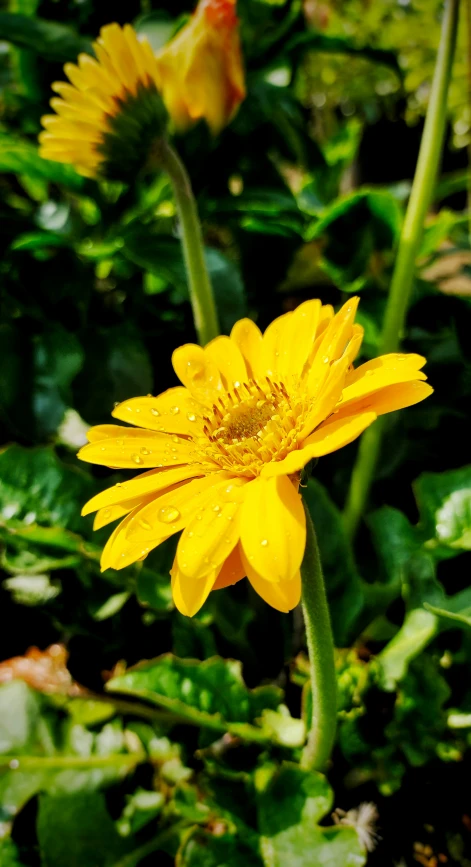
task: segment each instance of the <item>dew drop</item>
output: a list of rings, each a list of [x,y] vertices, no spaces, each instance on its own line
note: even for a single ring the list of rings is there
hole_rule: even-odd
[[[120,488],[124,485],[121,483],[116,483],[116,487]]]
[[[374,375],[375,371],[371,370],[368,370],[365,375],[368,377],[370,377]]]
[[[136,413],[139,413],[141,411],[140,408],[141,407],[136,407],[135,410]]]
[[[179,407],[177,406],[174,406],[170,407],[170,413],[173,415],[177,415],[180,411]]]
[[[141,456],[142,455],[148,455],[150,454],[149,450],[145,447],[144,447],[140,449]]]
[[[198,513],[196,516],[196,520],[197,520],[201,521],[202,519],[202,513]]]
[[[159,520],[164,523],[169,524],[176,521],[180,518],[180,512],[173,506],[168,506],[160,509],[158,514]]]
[[[191,422],[192,422],[196,421],[196,415],[193,413],[189,412],[188,414],[187,412],[187,419]]]
[[[140,519],[138,523],[144,530],[148,531],[152,530],[152,527],[150,523],[144,519]]]
[[[221,507],[217,504],[213,506],[213,511],[216,512],[216,513],[221,511]]]
[[[269,544],[267,539],[263,539],[261,542],[261,546],[263,547],[267,547],[268,545]]]
[[[189,531],[187,535],[188,535],[188,538],[192,538],[194,536],[194,532],[193,531]]]
[[[132,457],[133,462],[137,464],[139,464],[143,463],[143,461],[141,457],[137,454],[133,454]]]
[[[235,388],[241,387],[239,386],[241,385],[240,381],[236,380],[233,384]]]
[[[150,411],[152,415],[156,417],[160,415],[159,411],[157,409],[153,408],[152,407]]]
[[[180,441],[179,437],[175,435],[175,436],[172,437],[172,441],[176,443],[179,443]]]
[[[103,517],[106,518],[110,517],[111,513],[111,509],[107,508],[103,511]]]

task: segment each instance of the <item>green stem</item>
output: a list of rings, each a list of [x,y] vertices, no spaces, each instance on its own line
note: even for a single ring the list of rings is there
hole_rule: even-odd
[[[125,769],[130,769],[149,760],[147,754],[139,752],[132,754],[114,754],[106,756],[99,755],[83,756],[60,755],[50,756],[1,755],[0,760],[0,768],[9,768],[13,770],[24,770],[65,769],[71,768],[82,769],[101,768],[121,766]]]
[[[433,194],[445,135],[447,112],[447,96],[451,75],[457,29],[459,0],[447,0],[443,18],[441,36],[433,78],[430,97],[413,184],[402,230],[384,318],[379,348],[379,355],[397,351],[404,333],[406,316],[414,284],[416,259],[419,252],[425,219]],[[346,530],[350,537],[354,536],[367,502],[380,450],[384,426],[381,420],[368,429],[362,437],[347,499],[344,516]]]
[[[306,549],[301,569],[302,583],[302,601],[309,658],[312,701],[312,720],[307,742],[302,755],[301,766],[307,769],[325,770],[335,741],[337,710],[336,676],[333,639],[319,551],[314,526],[308,509],[305,504],[307,530]]]
[[[187,171],[175,150],[166,140],[162,139],[156,145],[153,157],[154,164],[166,172],[172,185],[182,232],[182,244],[195,326],[200,344],[204,345],[219,334],[219,326],[213,292],[206,265],[202,232],[196,204]]]

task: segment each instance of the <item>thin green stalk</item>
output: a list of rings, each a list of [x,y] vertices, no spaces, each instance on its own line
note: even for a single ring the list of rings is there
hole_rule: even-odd
[[[183,250],[195,327],[200,344],[204,345],[219,334],[219,326],[213,292],[205,260],[203,238],[196,204],[187,171],[175,150],[165,139],[161,139],[155,146],[152,162],[167,173],[172,185],[181,226]]]
[[[336,677],[333,639],[319,551],[314,527],[309,511],[305,504],[307,530],[306,549],[301,569],[302,583],[302,601],[309,658],[312,699],[312,719],[307,742],[302,754],[301,767],[324,771],[329,760],[335,739],[337,712],[337,700]]]
[[[413,184],[402,230],[384,318],[378,354],[395,352],[399,347],[404,331],[407,312],[414,283],[416,258],[419,252],[426,214],[431,202],[444,141],[447,113],[447,97],[456,42],[459,0],[446,0],[441,35],[429,102]],[[352,477],[344,514],[345,526],[350,537],[354,536],[366,505],[374,476],[384,430],[384,423],[381,419],[365,432],[362,439]]]
[[[173,824],[161,832],[149,841],[145,843],[138,848],[127,854],[114,863],[113,867],[137,867],[146,857],[163,848],[172,838],[191,826],[191,825],[186,819]]]

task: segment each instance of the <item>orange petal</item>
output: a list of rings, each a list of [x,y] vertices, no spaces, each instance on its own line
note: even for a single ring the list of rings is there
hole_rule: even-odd
[[[231,553],[226,559],[213,586],[213,590],[223,589],[236,583],[246,576],[246,571],[242,561],[240,544],[237,544]]]

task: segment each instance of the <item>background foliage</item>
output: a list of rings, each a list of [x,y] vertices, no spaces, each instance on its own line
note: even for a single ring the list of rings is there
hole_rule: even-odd
[[[329,781],[297,767],[309,699],[301,613],[278,615],[242,584],[214,595],[192,621],[174,611],[167,577],[173,551],[167,542],[144,562],[121,573],[99,571],[99,555],[107,530],[92,534],[90,518],[80,519],[81,504],[118,475],[79,464],[74,456],[88,425],[107,421],[114,403],[133,395],[159,392],[174,383],[169,360],[173,347],[194,338],[171,193],[165,177],[137,179],[130,187],[84,180],[70,168],[39,159],[35,140],[50,94],[50,84],[118,11],[108,0],[12,0],[0,17],[0,188],[1,192],[0,381],[0,552],[3,575],[0,623],[0,863],[6,867],[131,867],[155,863],[194,867],[326,864],[332,867],[366,864],[365,834],[354,810],[365,800],[378,805],[380,839],[368,865],[471,865],[469,780],[471,617],[470,329],[471,325],[466,153],[471,121],[467,94],[464,20],[450,96],[450,124],[443,168],[425,233],[404,348],[426,354],[434,398],[391,418],[368,512],[354,549],[343,534],[341,515],[356,445],[320,461],[305,493],[318,530],[338,648],[339,736]],[[176,142],[192,176],[204,225],[208,262],[224,331],[247,313],[263,327],[277,314],[312,296],[337,305],[351,292],[361,293],[360,318],[366,329],[364,357],[374,356],[396,246],[414,167],[438,39],[441,4],[438,0],[323,0],[239,0],[249,94],[233,124],[213,141],[202,124]],[[191,11],[188,3],[129,0],[118,21],[130,20],[159,47]]]

